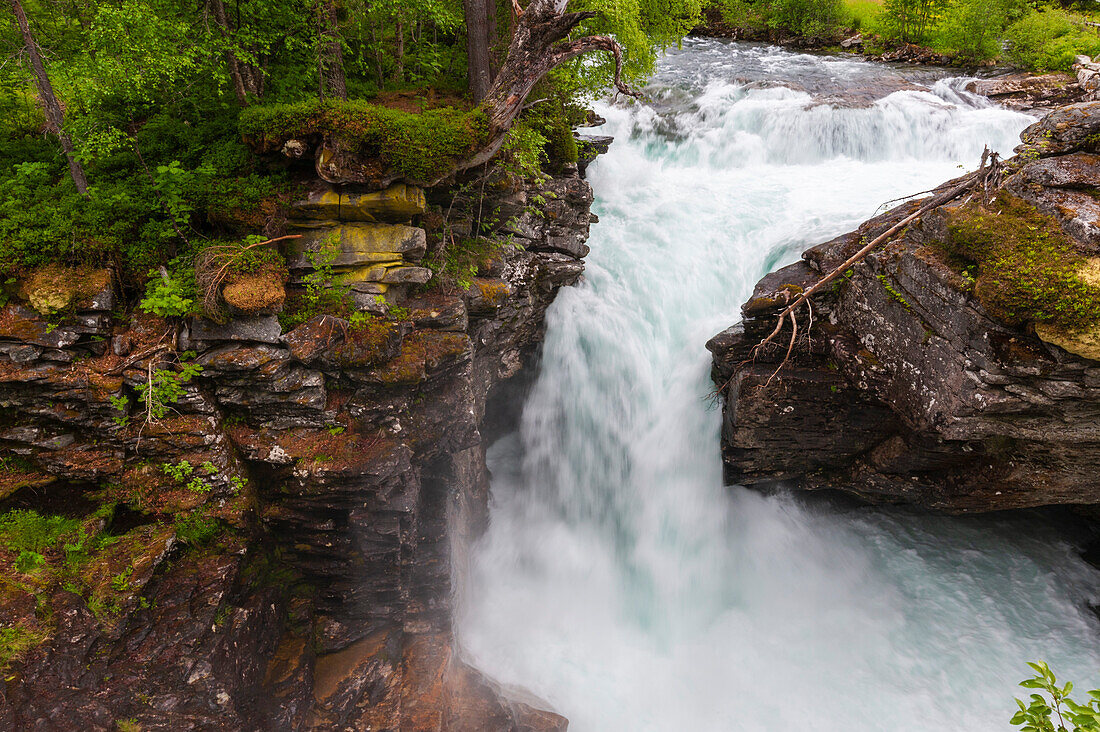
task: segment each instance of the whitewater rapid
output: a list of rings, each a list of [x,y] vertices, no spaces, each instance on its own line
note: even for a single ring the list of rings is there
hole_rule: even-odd
[[[720,413],[709,400],[707,339],[739,319],[739,307],[762,274],[796,259],[803,249],[852,229],[890,199],[930,188],[977,165],[984,145],[1008,154],[1031,118],[994,107],[932,70],[895,70],[867,62],[708,40],[691,40],[663,60],[644,104],[599,106],[612,149],[589,168],[600,224],[593,225],[585,281],[561,292],[551,308],[540,373],[525,406],[520,429],[490,448],[493,501],[490,527],[459,578],[458,638],[472,663],[500,681],[528,689],[569,719],[572,732],[779,730],[1006,730],[1027,660],[1047,659],[1060,675],[1090,689],[1098,683],[1097,622],[1086,606],[1098,598],[1099,574],[1080,560],[1060,527],[1036,517],[958,518],[925,516],[903,509],[877,509],[723,486],[719,453]]]

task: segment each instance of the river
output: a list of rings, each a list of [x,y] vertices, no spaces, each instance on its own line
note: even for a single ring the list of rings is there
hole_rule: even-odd
[[[1099,684],[1098,621],[1086,606],[1099,597],[1100,574],[1080,560],[1062,525],[1038,516],[946,517],[723,486],[719,452],[720,411],[709,401],[707,339],[739,319],[739,307],[765,272],[795,260],[803,249],[854,228],[891,198],[926,190],[977,165],[984,145],[1008,154],[1031,119],[959,91],[962,85],[938,70],[892,68],[852,58],[800,54],[749,44],[693,39],[663,58],[642,104],[599,104],[615,143],[589,170],[600,222],[593,226],[585,279],[561,292],[550,310],[541,370],[523,411],[520,428],[490,448],[493,500],[490,527],[461,574],[457,634],[471,662],[500,681],[528,689],[570,720],[572,732],[712,732],[732,730],[1006,730],[1027,660],[1044,659],[1081,689]]]

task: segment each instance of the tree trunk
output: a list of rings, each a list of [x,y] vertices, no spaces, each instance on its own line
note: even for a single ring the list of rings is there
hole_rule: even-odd
[[[326,98],[337,98],[346,101],[348,97],[344,69],[336,0],[318,0],[317,13],[318,39],[318,71],[319,95],[322,100]]]
[[[622,80],[622,49],[615,40],[607,36],[588,36],[573,40],[564,40],[579,23],[597,14],[590,11],[565,13],[568,0],[532,0],[516,24],[505,61],[493,81],[481,105],[489,119],[490,139],[503,135],[510,127],[536,83],[554,67],[577,56],[594,51],[604,51],[612,54],[615,62],[614,85],[619,92],[632,96],[638,96]]]
[[[404,33],[403,14],[399,12],[396,17],[395,22],[395,52],[396,68],[393,79],[396,82],[401,83],[404,79]]]
[[[84,171],[76,155],[72,141],[63,129],[64,119],[62,110],[46,71],[38,46],[34,38],[27,18],[19,0],[10,0],[35,76],[37,89],[43,103],[48,129],[58,137],[69,165],[71,176],[79,193],[88,197],[88,182]]]
[[[233,52],[228,49],[224,52],[234,90],[240,104],[247,105],[248,101],[247,96],[248,90],[242,75],[241,64]],[[232,34],[232,30],[229,25],[224,6],[223,0],[208,0],[210,8],[223,38],[228,39]]]
[[[467,31],[467,48],[469,89],[475,101],[480,102],[487,95],[492,79],[492,74],[490,62],[490,17],[493,0],[463,0]]]

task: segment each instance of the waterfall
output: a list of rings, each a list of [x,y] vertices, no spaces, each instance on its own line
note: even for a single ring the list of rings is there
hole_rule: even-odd
[[[710,40],[691,40],[664,59],[643,104],[599,106],[616,143],[589,170],[601,222],[593,227],[585,281],[561,292],[550,311],[540,374],[525,406],[520,429],[491,447],[492,523],[462,580],[457,632],[472,662],[500,681],[528,688],[570,719],[573,732],[780,730],[1005,730],[1029,660],[1046,659],[1063,677],[1098,684],[1097,622],[1086,604],[1097,597],[1098,573],[1079,559],[1061,527],[1040,516],[944,517],[723,486],[719,452],[720,412],[709,397],[707,338],[734,322],[756,279],[815,244],[854,228],[892,198],[923,191],[976,166],[985,145],[1008,155],[1031,118],[992,106],[932,69],[894,69],[858,60]]]

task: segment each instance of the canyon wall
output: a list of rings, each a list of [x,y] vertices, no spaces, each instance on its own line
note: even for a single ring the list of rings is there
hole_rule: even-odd
[[[565,729],[564,718],[511,699],[459,658],[451,631],[453,559],[487,522],[488,481],[482,428],[489,402],[501,420],[519,412],[523,373],[536,360],[545,311],[559,288],[576,283],[583,269],[593,193],[573,165],[560,174],[539,183],[490,186],[486,196],[453,201],[453,191],[426,192],[401,185],[379,192],[319,187],[290,207],[285,252],[293,285],[308,288],[317,273],[342,276],[366,321],[319,314],[284,332],[277,317],[286,293],[254,281],[225,294],[230,316],[222,323],[194,318],[179,322],[123,310],[108,272],[89,272],[82,288],[40,280],[0,311],[1,508],[69,517],[80,522],[79,540],[22,551],[0,546],[5,579],[0,604],[0,631],[10,662],[0,703],[0,728],[76,730],[538,730]],[[425,254],[441,255],[457,241],[479,241],[481,258],[441,286],[426,289]],[[48,304],[71,301],[67,318],[50,318]]]

